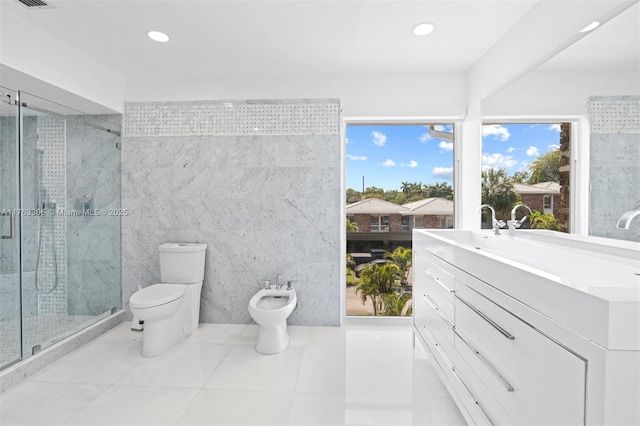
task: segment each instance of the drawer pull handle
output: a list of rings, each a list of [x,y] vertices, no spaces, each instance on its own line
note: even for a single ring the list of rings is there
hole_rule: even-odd
[[[446,291],[450,293],[454,293],[454,290],[442,282],[442,280],[426,268],[423,268],[423,271],[428,275],[438,284],[443,287]]]
[[[455,296],[463,303],[482,318],[498,331],[505,337],[510,340],[515,340],[515,337],[505,330],[483,313],[479,310],[463,299],[457,294]]]
[[[458,373],[455,367],[451,367],[452,372],[456,378],[462,385],[472,400],[474,401],[481,413],[485,418],[490,425],[494,424],[490,419],[488,415],[485,412],[482,407],[474,396],[472,392],[468,386],[462,378]]]
[[[441,318],[447,325],[453,329],[454,328],[454,324],[444,315],[436,304],[428,295],[424,294],[423,293],[423,297],[427,302],[438,314]]]
[[[508,392],[514,392],[514,388],[486,358],[471,344],[459,334],[457,330],[454,329],[454,333],[464,342],[487,367],[491,371],[506,388]]]

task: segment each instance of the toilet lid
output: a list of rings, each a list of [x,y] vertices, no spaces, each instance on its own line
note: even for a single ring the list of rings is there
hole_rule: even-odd
[[[171,284],[162,283],[151,285],[140,290],[133,294],[130,299],[130,307],[140,309],[149,308],[169,303],[184,296],[185,290],[185,284]]]

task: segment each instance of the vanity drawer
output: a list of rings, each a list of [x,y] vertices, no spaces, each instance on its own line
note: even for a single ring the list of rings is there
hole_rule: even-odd
[[[492,371],[480,369],[497,392],[504,391],[505,397],[504,404],[512,404],[522,410],[525,405],[523,400],[518,398],[528,394],[533,398],[529,403],[534,407],[541,407],[533,403],[534,394],[546,401],[544,394],[549,394],[549,401],[555,397],[558,401],[558,416],[566,420],[568,424],[583,421],[584,411],[586,365],[585,361],[538,331],[511,313],[486,298],[466,284],[459,280],[456,287],[455,318],[456,331],[463,337],[467,336],[469,341],[482,355],[514,388],[514,392],[505,392]],[[471,362],[475,362],[473,353],[457,339],[455,348],[467,354]],[[468,275],[465,280],[476,288],[487,285]],[[562,405],[567,409],[570,413],[563,412]]]
[[[504,363],[495,366],[493,360],[487,359],[476,343],[461,333],[456,333],[455,340],[456,351],[490,394],[499,402],[516,424],[555,425],[579,425],[584,424],[584,417],[575,413],[565,404],[547,390],[532,373],[517,367],[509,366]]]
[[[414,256],[414,264],[421,263],[422,267],[426,268],[436,277],[440,279],[440,284],[449,289],[449,290],[453,290],[455,285],[455,274],[456,268],[431,253],[423,247],[417,247],[414,251],[418,256]]]
[[[414,292],[413,296],[414,304],[414,323],[418,329],[425,325],[434,336],[437,342],[447,342],[452,348],[454,343],[454,339],[453,322],[448,319],[442,311],[426,293],[422,292],[418,293]]]
[[[423,256],[418,254],[414,262],[414,287],[429,294],[432,299],[439,305],[441,304],[446,305],[441,307],[445,309],[450,321],[453,321],[454,288],[453,283],[446,272],[440,269]],[[446,310],[449,305],[451,310]]]

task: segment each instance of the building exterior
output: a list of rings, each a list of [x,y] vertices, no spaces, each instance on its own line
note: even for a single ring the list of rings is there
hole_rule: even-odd
[[[513,184],[513,190],[519,197],[521,201],[532,209],[547,214],[551,213],[558,217],[560,212],[561,204],[559,201],[560,195],[560,184],[556,182],[544,182],[533,185]]]
[[[430,198],[402,205],[375,198],[371,198],[347,205],[346,210],[347,219],[356,224],[358,228],[358,232],[347,232],[347,243],[349,251],[367,251],[372,248],[388,247],[393,248],[399,245],[409,247],[412,239],[412,229],[417,228],[453,228],[454,220],[453,201],[437,198]]]

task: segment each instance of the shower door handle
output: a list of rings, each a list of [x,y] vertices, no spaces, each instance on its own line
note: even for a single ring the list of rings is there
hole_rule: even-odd
[[[9,235],[2,235],[0,239],[14,239],[14,238],[16,234],[16,216],[14,212],[1,212],[0,216],[9,216],[10,218],[10,226]]]

